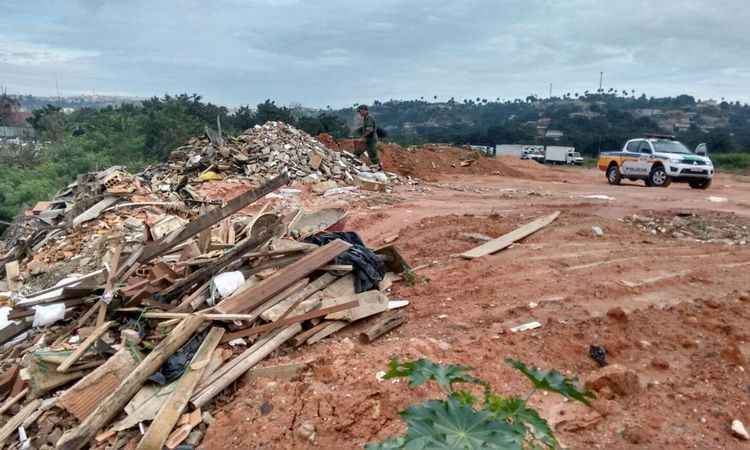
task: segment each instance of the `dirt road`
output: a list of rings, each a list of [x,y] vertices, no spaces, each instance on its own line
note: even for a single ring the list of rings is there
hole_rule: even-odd
[[[292,380],[257,379],[243,384],[219,412],[204,441],[206,449],[253,448],[361,448],[363,444],[403,432],[398,413],[408,405],[437,394],[429,389],[408,389],[402,384],[378,381],[376,373],[386,368],[388,357],[423,358],[470,365],[501,394],[523,394],[529,389],[525,381],[502,362],[506,356],[583,378],[599,368],[588,355],[589,345],[605,346],[611,364],[620,364],[637,372],[642,389],[619,396],[605,391],[590,409],[576,407],[552,397],[538,396],[535,403],[554,426],[561,441],[572,448],[638,449],[649,448],[743,448],[728,430],[733,418],[750,424],[748,364],[744,350],[750,339],[746,324],[750,316],[750,181],[740,176],[719,175],[710,190],[700,192],[678,184],[666,189],[646,188],[640,182],[611,187],[596,169],[556,169],[518,165],[521,176],[489,175],[437,175],[434,182],[399,187],[389,201],[359,205],[349,214],[348,229],[358,231],[370,245],[378,245],[386,238],[397,235],[396,245],[413,265],[433,264],[420,272],[416,285],[395,284],[392,295],[410,300],[408,323],[372,345],[361,345],[355,338],[362,325],[353,326],[314,346],[281,355],[269,363],[314,359],[311,370]],[[563,212],[557,222],[505,251],[469,262],[454,256],[477,245],[462,233],[480,233],[496,237],[555,209]],[[540,329],[518,333],[508,332],[509,327],[535,320],[544,324]],[[312,442],[298,432],[301,425],[315,430]],[[595,236],[591,226],[601,227],[604,236]]]

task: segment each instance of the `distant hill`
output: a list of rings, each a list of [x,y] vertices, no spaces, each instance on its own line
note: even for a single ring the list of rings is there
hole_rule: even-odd
[[[712,100],[700,101],[688,95],[662,98],[635,97],[626,92],[612,91],[543,99],[532,97],[510,101],[492,101],[480,98],[473,100],[437,102],[418,100],[375,102],[370,108],[379,125],[388,131],[391,138],[402,143],[441,142],[488,145],[518,143],[540,144],[545,141],[574,146],[583,153],[594,154],[600,150],[619,148],[629,138],[647,133],[660,133],[673,134],[691,147],[705,141],[714,152],[750,151],[750,106],[738,102],[716,101]],[[348,108],[333,112],[342,119],[351,122],[353,117],[352,110]]]
[[[41,109],[50,104],[57,107],[74,109],[89,108],[97,109],[112,106],[117,106],[125,104],[138,104],[144,99],[133,97],[110,96],[104,95],[84,95],[60,97],[33,96],[31,95],[9,95],[9,97],[16,99],[20,104],[21,108],[27,111],[32,111],[36,109]]]

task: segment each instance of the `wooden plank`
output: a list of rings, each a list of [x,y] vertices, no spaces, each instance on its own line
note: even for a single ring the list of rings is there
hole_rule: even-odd
[[[328,326],[314,334],[307,340],[307,344],[310,345],[314,344],[327,337],[339,331],[349,325],[351,324],[346,321],[330,321]]]
[[[233,248],[211,263],[194,272],[184,279],[177,282],[164,291],[158,294],[159,300],[164,303],[169,302],[197,284],[203,283],[222,270],[230,263],[240,258],[243,253],[261,247],[273,237],[274,232],[272,229],[267,232],[255,237],[245,239]],[[271,228],[275,228],[281,223],[277,223]]]
[[[185,372],[176,384],[175,389],[159,411],[157,415],[138,445],[136,450],[161,450],[168,437],[184,410],[211,359],[212,355],[218,344],[224,332],[223,328],[213,327],[210,331],[194,356]]]
[[[210,283],[211,279],[202,284],[199,288],[195,290],[189,295],[185,296],[179,305],[172,310],[175,312],[194,311],[196,307],[205,302],[209,292]],[[195,301],[196,306],[192,306]]]
[[[270,277],[262,281],[257,285],[242,292],[235,294],[224,300],[215,307],[217,311],[223,313],[238,313],[258,307],[290,285],[306,277],[311,273],[326,264],[340,254],[349,249],[352,245],[338,239],[322,247],[317,250],[305,255],[295,262],[280,270]]]
[[[6,277],[7,283],[7,287],[9,291],[14,292],[18,291],[20,286],[19,277],[19,264],[17,260],[15,260],[5,264]]]
[[[392,330],[403,324],[407,321],[407,315],[403,312],[397,312],[399,313],[385,315],[366,330],[359,334],[359,341],[364,344],[368,344]]]
[[[90,414],[104,399],[115,391],[122,380],[126,378],[143,357],[136,349],[128,348],[123,348],[94,370],[63,392],[59,399],[58,404],[81,421],[85,420]]]
[[[320,270],[335,272],[352,272],[353,270],[353,266],[351,265],[338,265],[333,264],[329,265],[326,265],[320,268]]]
[[[244,357],[229,362],[230,369],[223,371],[220,368],[217,378],[212,377],[211,383],[199,392],[195,393],[191,399],[191,403],[197,408],[203,407],[220,392],[261,361],[295,335],[301,331],[301,324],[295,324],[286,328],[279,330],[266,337],[262,338],[247,351],[243,353]]]
[[[4,328],[0,330],[0,346],[15,338],[32,327],[32,323],[26,320],[21,321],[16,323],[11,323]]]
[[[459,255],[466,259],[473,259],[485,256],[507,248],[515,242],[524,238],[536,232],[553,222],[560,214],[560,210],[549,215],[542,217],[498,238],[483,244],[473,249]]]
[[[97,327],[73,352],[65,361],[58,366],[57,371],[60,372],[65,372],[87,351],[90,346],[94,344],[97,339],[107,332],[110,327],[115,323],[113,322],[105,322]]]
[[[267,321],[274,322],[285,317],[295,309],[300,303],[319,291],[327,287],[337,279],[334,275],[326,273],[307,285],[303,290],[289,296],[275,305],[261,312],[260,317]]]
[[[288,174],[284,173],[256,189],[250,190],[236,197],[228,202],[224,207],[211,210],[202,215],[188,224],[175,236],[167,242],[163,241],[154,244],[145,248],[138,258],[137,262],[142,264],[154,258],[163,254],[174,246],[183,242],[204,230],[209,228],[218,222],[234,214],[250,204],[281,187],[289,183],[289,179]]]
[[[266,311],[289,298],[295,298],[299,293],[304,291],[309,282],[309,278],[303,278],[282,291],[251,312],[251,316],[254,316],[252,320],[254,320],[261,316]]]
[[[222,339],[222,342],[228,342],[234,339],[252,336],[273,331],[279,328],[303,322],[308,320],[351,309],[359,306],[359,302],[355,300],[342,304],[326,308],[318,309],[302,315],[281,319],[276,322],[264,325],[258,326],[228,334]]]
[[[184,344],[185,344],[205,321],[201,316],[196,315],[183,320],[167,337],[163,339],[141,363],[121,382],[116,391],[103,400],[91,414],[78,426],[66,432],[56,444],[56,450],[78,450],[86,446],[102,428],[118,414],[129,400],[134,396],[149,376],[156,372],[165,361]]]
[[[349,322],[353,322],[388,310],[388,297],[380,291],[373,290],[357,294],[330,299],[324,299],[322,303],[322,308],[331,307],[338,304],[345,304],[354,301],[359,303],[358,307],[334,313],[329,314],[325,317],[330,320],[344,320]]]
[[[15,404],[28,394],[29,388],[27,387],[23,389],[16,395],[7,399],[0,407],[0,415],[4,414],[7,411]]]
[[[120,256],[121,256],[122,244],[118,242],[113,249],[106,280],[104,292],[101,298],[96,322],[96,326],[98,327],[103,325],[106,319],[107,308],[113,297],[114,285],[119,266]]]
[[[6,440],[15,432],[18,427],[22,425],[24,421],[36,411],[36,409],[40,407],[42,403],[42,399],[36,399],[28,404],[23,408],[4,425],[0,430],[0,446],[4,445]]]
[[[296,336],[292,339],[292,345],[296,347],[304,344],[308,339],[329,326],[334,322],[331,321],[323,321],[312,328],[301,333]]]
[[[258,315],[256,314],[202,314],[206,320],[221,321],[248,321],[257,319]],[[191,315],[187,313],[157,312],[144,312],[141,317],[145,319],[182,319]],[[133,312],[121,309],[120,312]]]

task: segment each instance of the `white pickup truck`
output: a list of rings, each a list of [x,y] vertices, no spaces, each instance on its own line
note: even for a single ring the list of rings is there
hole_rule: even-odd
[[[653,137],[628,140],[620,152],[601,152],[599,156],[598,167],[605,172],[609,184],[619,184],[624,177],[631,180],[644,180],[647,186],[662,187],[667,187],[673,182],[685,182],[695,189],[707,189],[710,185],[715,172],[712,162],[707,155],[705,144],[698,145],[695,153],[690,151],[686,146],[670,137]]]

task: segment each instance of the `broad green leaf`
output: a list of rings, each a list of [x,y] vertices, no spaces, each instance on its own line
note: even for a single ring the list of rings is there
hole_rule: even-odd
[[[442,388],[447,389],[451,388],[452,384],[457,382],[470,383],[484,385],[483,381],[467,373],[470,368],[456,365],[447,365],[435,363],[426,359],[421,359],[414,361],[401,363],[398,358],[394,358],[389,363],[389,369],[384,377],[385,379],[402,378],[409,378],[409,385],[412,387],[420,386],[431,380],[436,381]]]
[[[595,395],[589,391],[581,390],[576,386],[577,379],[568,379],[559,372],[554,370],[546,371],[536,368],[529,368],[522,362],[508,358],[506,363],[523,373],[532,383],[536,389],[555,392],[568,398],[579,401],[590,406],[589,399],[595,398]]]
[[[557,448],[559,444],[553,434],[552,430],[546,420],[541,417],[536,411],[528,407],[525,401],[519,398],[513,397],[503,397],[495,395],[491,395],[486,399],[485,408],[495,414],[495,417],[518,427],[516,429],[520,432],[525,432],[526,428],[531,432],[534,438],[545,446],[544,448]]]
[[[409,408],[401,414],[408,426],[405,448],[424,449],[458,449],[465,450],[486,449],[509,450],[522,449],[525,432],[520,434],[504,421],[495,419],[488,411],[478,411],[471,407],[462,403],[456,397],[450,397],[445,401],[431,400]],[[413,441],[419,445],[412,447],[408,445]]]

